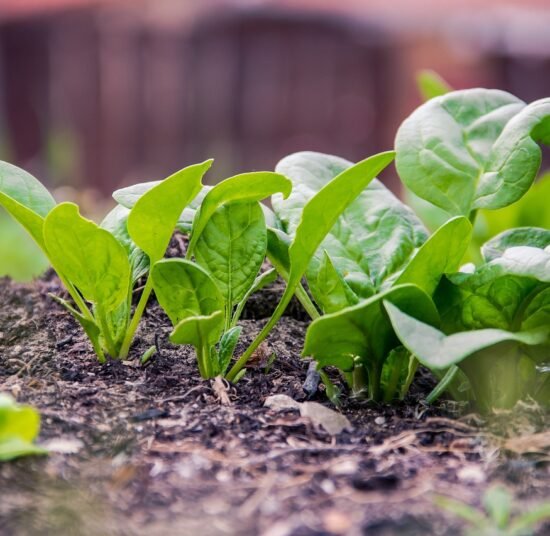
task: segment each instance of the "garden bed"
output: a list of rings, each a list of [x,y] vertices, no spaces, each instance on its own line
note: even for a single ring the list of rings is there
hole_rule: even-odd
[[[153,300],[148,307],[128,362],[98,363],[89,343],[72,318],[48,296],[48,292],[63,293],[53,274],[29,286],[0,280],[0,389],[38,408],[43,418],[40,440],[54,451],[49,457],[23,459],[1,466],[0,533],[8,535],[50,534],[107,535],[111,534],[248,535],[461,534],[462,524],[433,503],[434,493],[446,494],[472,504],[480,504],[483,492],[494,480],[506,483],[524,509],[548,497],[548,452],[535,443],[536,434],[547,428],[546,415],[530,407],[529,418],[504,414],[498,419],[506,428],[472,415],[458,416],[459,407],[444,402],[430,408],[421,401],[435,384],[427,372],[420,371],[406,400],[389,407],[343,397],[342,411],[353,427],[333,436],[294,409],[276,410],[263,406],[269,396],[283,393],[301,403],[309,397],[303,388],[309,364],[299,358],[307,322],[297,306],[290,309],[269,338],[269,349],[278,356],[273,365],[261,361],[235,386],[199,379],[194,354],[188,347],[172,346],[167,339],[171,324]],[[246,344],[258,332],[273,308],[279,286],[263,290],[246,310]],[[144,367],[136,360],[154,341],[155,335],[160,349]],[[332,408],[321,389],[310,399]]]

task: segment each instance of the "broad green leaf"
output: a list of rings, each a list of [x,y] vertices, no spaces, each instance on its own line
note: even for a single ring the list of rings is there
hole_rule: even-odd
[[[433,98],[444,95],[452,90],[452,88],[439,74],[432,70],[427,69],[419,71],[416,75],[416,83],[419,91],[423,99],[427,101]]]
[[[459,269],[462,260],[468,248],[473,230],[470,223],[466,217],[455,217],[442,226],[422,245],[397,279],[395,284],[414,283],[431,296],[434,292],[443,274],[455,272]]]
[[[324,255],[316,273],[312,274],[311,278],[308,280],[310,288],[316,290],[311,292],[315,295],[317,304],[325,314],[336,312],[341,310],[349,306],[355,305],[359,300],[358,298],[342,276],[334,266],[327,252],[324,250]]]
[[[515,332],[499,329],[485,329],[460,332],[448,335],[406,314],[389,302],[384,302],[396,333],[403,344],[421,363],[435,370],[441,370],[457,364],[467,376],[473,391],[479,410],[490,411],[494,408],[510,409],[517,401],[528,395],[533,396],[546,406],[550,401],[540,397],[540,374],[537,369],[537,363],[533,356],[537,352],[547,356],[550,342],[550,324],[532,330]]]
[[[40,417],[36,410],[28,406],[18,405],[9,395],[0,394],[0,442],[10,437],[17,437],[25,441],[33,441],[38,434],[40,427]]]
[[[488,262],[503,256],[506,250],[511,247],[526,246],[544,249],[550,246],[550,230],[536,227],[517,227],[503,232],[493,238],[484,244],[482,248],[483,258]]]
[[[198,264],[206,269],[220,290],[228,307],[235,305],[241,300],[252,285],[260,269],[265,258],[267,247],[267,238],[265,222],[263,213],[258,202],[233,202],[219,207],[210,217],[203,228],[197,241],[194,252]]]
[[[501,343],[512,342],[533,346],[548,343],[550,331],[550,326],[530,331],[514,332],[498,329],[483,329],[446,335],[439,330],[405,313],[398,307],[387,300],[384,304],[396,333],[403,345],[425,365],[431,368],[440,369],[445,369],[453,365],[458,364],[471,355],[482,350],[495,346]]]
[[[101,223],[100,227],[108,231],[122,244],[126,251],[130,262],[132,273],[132,282],[136,282],[140,278],[147,274],[149,267],[149,257],[139,248],[138,248],[129,235],[127,227],[127,223],[130,210],[118,204],[114,209],[110,211]]]
[[[303,352],[303,356],[313,356],[322,368],[331,364],[346,372],[353,369],[356,357],[359,357],[366,366],[377,368],[380,372],[383,363],[392,349],[398,346],[399,342],[394,332],[383,307],[384,300],[388,300],[431,323],[436,323],[438,319],[437,312],[430,298],[420,289],[414,285],[407,284],[394,287],[352,306],[335,313],[325,315],[313,321],[307,330]]]
[[[237,344],[242,331],[242,326],[235,326],[223,334],[219,342],[218,360],[219,362],[218,366],[219,372],[224,375],[232,358]]]
[[[532,278],[509,275],[499,266],[485,265],[473,273],[463,273],[451,274],[443,279],[435,294],[434,299],[440,312],[442,330],[447,333],[476,329],[495,328],[514,331],[532,328],[542,324],[549,319],[550,310],[549,293],[544,290],[550,287]]]
[[[40,426],[40,417],[37,411],[31,407],[17,404],[11,397],[0,393],[0,461],[5,461],[17,458],[17,457],[32,454],[44,454],[46,451],[32,443],[36,438],[39,432]]]
[[[212,159],[203,163],[192,165],[177,172],[150,189],[137,200],[128,217],[127,227],[130,236],[137,246],[147,254],[152,265],[163,257],[181,213],[197,195],[200,191],[202,186],[201,179],[211,165]]]
[[[163,181],[152,181],[150,182],[140,183],[124,188],[118,190],[113,193],[113,198],[121,205],[126,208],[131,209],[143,195],[153,188],[159,185]],[[204,199],[205,196],[212,187],[207,185],[203,185],[201,190],[197,195],[182,212],[176,225],[179,230],[186,233],[190,232],[196,211]]]
[[[506,249],[501,257],[491,261],[490,265],[501,268],[506,274],[529,277],[536,279],[539,281],[549,283],[550,281],[550,245],[544,249],[528,246],[517,246]]]
[[[287,229],[293,238],[289,251],[291,270],[291,277],[302,276],[309,265],[313,256],[322,243],[335,266],[341,273],[348,272],[346,262],[353,256],[364,258],[375,283],[384,279],[400,261],[392,262],[393,252],[386,248],[388,242],[401,241],[403,236],[402,230],[389,225],[387,233],[375,233],[374,228],[382,224],[374,204],[387,200],[388,191],[377,181],[370,190],[366,187],[373,181],[374,177],[390,163],[395,155],[392,151],[376,155],[346,169],[327,183],[318,191],[309,190],[311,196],[301,210],[301,218],[294,228],[289,219],[285,218],[279,209],[279,216],[287,225]],[[412,250],[416,245],[414,241],[425,237],[422,227],[410,212],[411,221],[407,231],[412,229],[410,240],[401,248],[405,250],[409,244]],[[381,210],[392,220],[397,216],[385,205]],[[365,234],[363,219],[372,227]],[[354,292],[356,286],[351,276],[348,281]],[[401,204],[395,199],[401,217]],[[353,205],[359,196],[361,202],[357,205]],[[363,275],[364,271],[360,269],[358,279]],[[338,261],[340,256],[343,260],[342,267]],[[339,255],[341,245],[345,251]],[[281,169],[289,165],[288,161]]]
[[[414,214],[376,179],[365,186],[341,214],[324,238],[321,247],[315,252],[307,271],[307,277],[313,297],[319,302],[323,301],[326,292],[315,284],[323,262],[323,249],[327,252],[334,267],[357,296],[364,298],[370,296],[380,289],[384,281],[398,273],[404,267],[408,260],[427,237],[424,227]],[[304,206],[328,183],[345,170],[355,169],[350,162],[334,156],[308,152],[289,155],[278,164],[277,170],[287,175],[293,182],[293,191],[286,201],[279,196],[273,196],[273,207],[290,236],[294,236],[301,219]],[[356,175],[362,172],[357,168]],[[350,174],[347,180],[353,181]]]
[[[61,203],[51,210],[44,222],[44,241],[52,264],[66,276],[82,293],[87,300],[99,306],[105,311],[112,311],[127,297],[130,283],[130,266],[125,249],[111,233],[99,227],[93,222],[81,216],[77,205],[70,203]]]
[[[49,212],[56,204],[52,196],[40,182],[27,172],[9,163],[0,161],[0,203],[29,233],[40,247],[44,249],[42,232],[44,219]]]
[[[239,175],[226,179],[215,186],[207,193],[195,216],[187,255],[190,256],[194,253],[194,249],[207,223],[218,208],[225,204],[236,202],[257,202],[277,192],[281,192],[284,197],[288,197],[292,187],[291,182],[281,174],[272,172],[253,172]]]
[[[509,205],[523,196],[531,186],[539,170],[542,158],[542,151],[537,143],[550,144],[550,98],[536,101],[525,107],[507,123],[502,132],[493,145],[488,162],[478,180],[473,208],[501,208]]]
[[[546,173],[536,181],[523,197],[509,206],[496,210],[482,210],[478,211],[474,233],[475,241],[480,245],[497,235],[512,228],[525,227],[536,227],[550,229],[550,213],[547,209],[547,200],[550,196],[550,173]]]
[[[523,102],[512,95],[498,90],[472,89],[451,92],[428,101],[413,112],[401,125],[396,136],[396,167],[403,182],[415,194],[454,215],[468,216],[474,208],[501,208],[520,198],[527,190],[535,176],[531,176],[532,162],[528,159],[521,162],[529,168],[519,172],[514,159],[513,172],[506,162],[506,156],[511,156],[515,152],[509,142],[520,134],[527,137],[530,133],[524,121],[513,122],[517,126],[512,128],[506,125],[526,106]]]
[[[184,319],[175,326],[170,338],[171,342],[175,344],[190,344],[194,346],[198,349],[202,347],[209,347],[215,344],[220,338],[223,332],[224,320],[222,311],[216,311],[207,316],[193,316]]]
[[[168,259],[157,262],[154,266],[151,274],[155,293],[160,304],[167,314],[174,326],[186,318],[198,316],[208,316],[217,311],[222,311],[224,306],[223,297],[212,279],[204,269],[193,263],[182,259]]]

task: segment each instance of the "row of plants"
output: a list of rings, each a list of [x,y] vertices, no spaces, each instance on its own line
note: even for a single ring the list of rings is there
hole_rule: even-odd
[[[202,182],[212,160],[185,168],[162,181],[142,183],[113,192],[117,205],[99,225],[83,217],[75,203],[57,203],[43,185],[30,174],[6,162],[0,163],[0,203],[29,233],[49,260],[71,298],[54,297],[80,323],[101,363],[108,357],[125,360],[152,292],[173,323],[172,343],[194,345],[201,377],[223,376],[235,383],[244,375],[248,362],[280,318],[295,295],[313,320],[307,331],[303,355],[315,359],[331,400],[338,401],[338,393],[325,372],[326,367],[337,367],[354,395],[387,402],[405,397],[420,362],[441,379],[429,401],[445,391],[456,399],[472,401],[482,411],[510,407],[527,395],[546,406],[550,400],[548,353],[550,342],[550,233],[545,210],[540,213],[542,225],[507,229],[477,248],[472,226],[492,211],[518,206],[532,187],[541,164],[540,143],[550,143],[550,98],[527,104],[504,91],[481,89],[454,91],[433,82],[424,86],[428,99],[403,122],[396,135],[395,150],[374,155],[356,164],[331,155],[303,151],[284,158],[273,172],[244,173],[209,187]],[[240,316],[250,295],[274,281],[278,274],[285,280],[286,288],[271,318],[246,350],[234,360],[235,349],[241,336]],[[375,178],[394,160],[402,183],[427,207],[435,207],[441,224],[431,235],[419,215]],[[185,258],[163,259],[175,228],[190,236]],[[132,308],[132,295],[143,285],[137,305]],[[260,272],[266,257],[274,268]],[[272,210],[260,201],[271,198]]]

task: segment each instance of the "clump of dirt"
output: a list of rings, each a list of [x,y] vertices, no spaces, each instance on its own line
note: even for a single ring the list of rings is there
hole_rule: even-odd
[[[530,449],[528,439],[547,429],[547,415],[542,413],[509,436],[498,434],[477,416],[459,417],[457,406],[447,402],[429,408],[421,401],[434,385],[428,372],[420,372],[406,401],[390,405],[378,405],[344,396],[341,410],[353,427],[333,437],[294,409],[274,411],[263,404],[273,394],[285,394],[299,402],[310,399],[331,408],[321,388],[311,397],[303,388],[309,364],[299,357],[308,320],[297,305],[279,323],[269,340],[269,350],[278,356],[274,363],[260,362],[235,386],[199,379],[193,349],[169,344],[170,323],[154,300],[148,307],[128,361],[99,364],[77,324],[47,294],[62,292],[53,274],[31,285],[17,285],[5,279],[0,281],[0,388],[39,408],[43,419],[40,440],[52,448],[50,457],[28,458],[1,465],[0,534],[13,535],[158,535],[169,534],[297,536],[322,535],[461,534],[463,525],[433,504],[433,495],[440,492],[479,506],[483,492],[492,481],[504,482],[518,497],[522,510],[548,497],[548,443]],[[245,313],[243,348],[262,327],[280,295],[280,284],[260,292]],[[139,365],[138,357],[157,340],[160,350],[145,367]],[[516,434],[525,439],[517,445],[506,442]]]

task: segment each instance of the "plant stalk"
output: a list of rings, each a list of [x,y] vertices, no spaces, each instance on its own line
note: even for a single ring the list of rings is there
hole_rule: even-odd
[[[150,274],[149,274],[144,288],[142,294],[138,303],[122,344],[118,358],[124,360],[128,356],[129,350],[138,326],[153,288],[153,282]]]

